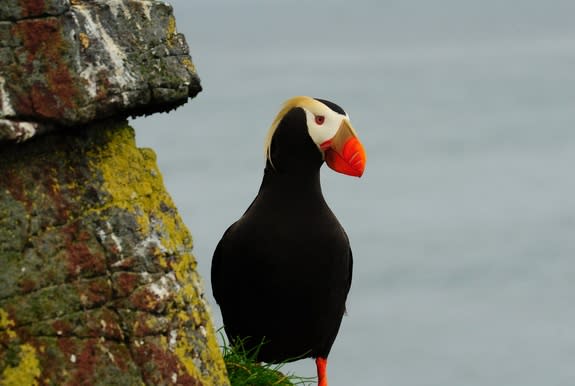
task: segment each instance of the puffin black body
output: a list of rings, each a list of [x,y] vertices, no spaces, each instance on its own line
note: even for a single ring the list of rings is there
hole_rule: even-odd
[[[359,143],[345,113],[340,107],[330,102],[304,97],[297,97],[288,101],[272,126],[266,150],[267,158],[263,179],[257,196],[242,217],[227,229],[217,247],[213,257],[211,274],[213,294],[221,309],[226,333],[233,345],[239,338],[248,350],[263,344],[258,352],[257,360],[268,362],[290,361],[307,357],[317,358],[320,385],[327,385],[325,374],[326,360],[339,329],[352,279],[352,253],[347,235],[325,201],[320,186],[320,169],[328,152],[338,151],[332,140],[344,122],[355,142]],[[327,163],[336,170],[347,168],[349,159],[339,151],[333,161]],[[317,132],[310,132],[310,125],[323,129],[324,122],[339,126],[318,136]],[[361,175],[366,160],[362,146],[353,145],[362,158],[360,171],[352,175]]]

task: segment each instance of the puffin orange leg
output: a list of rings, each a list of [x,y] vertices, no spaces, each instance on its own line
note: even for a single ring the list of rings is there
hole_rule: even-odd
[[[327,377],[327,358],[319,357],[314,361],[316,362],[318,378],[318,386],[328,386]]]

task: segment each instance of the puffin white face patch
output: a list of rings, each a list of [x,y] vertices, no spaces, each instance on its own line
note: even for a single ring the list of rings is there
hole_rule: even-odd
[[[343,121],[348,119],[347,114],[341,114],[331,109],[319,101],[311,106],[302,107],[306,114],[306,118],[309,135],[317,146],[321,149],[323,144],[325,144],[335,136]]]

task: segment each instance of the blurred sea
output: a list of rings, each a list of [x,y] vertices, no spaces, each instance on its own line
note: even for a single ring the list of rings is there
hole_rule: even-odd
[[[329,371],[330,385],[417,386],[575,386],[575,31],[575,1],[462,1],[448,0],[366,1],[173,1],[179,31],[185,34],[205,90],[197,98],[174,112],[133,120],[139,146],[155,149],[166,184],[194,238],[195,250],[217,326],[221,326],[220,311],[211,298],[209,274],[212,253],[224,230],[244,212],[259,188],[264,165],[263,142],[269,125],[284,99],[301,94],[330,99],[346,109],[369,154],[365,176],[358,180],[323,169],[323,193],[351,238],[355,261],[354,279],[344,322],[330,356]],[[285,367],[302,375],[314,375],[314,362],[307,360]]]

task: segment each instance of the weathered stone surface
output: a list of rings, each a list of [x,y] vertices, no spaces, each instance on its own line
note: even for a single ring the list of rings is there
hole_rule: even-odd
[[[1,0],[0,5],[0,141],[12,140],[23,141],[40,132],[67,127],[77,127],[88,122],[114,116],[140,115],[169,110],[182,104],[202,90],[184,36],[177,33],[171,7],[161,0]]]
[[[192,240],[163,185],[152,150],[135,148],[132,129],[125,124],[100,123],[96,126],[48,134],[22,144],[4,143],[0,150],[0,385],[46,384],[61,385],[95,384],[100,385],[176,384],[181,385],[226,385],[225,368],[216,341],[191,250]]]

